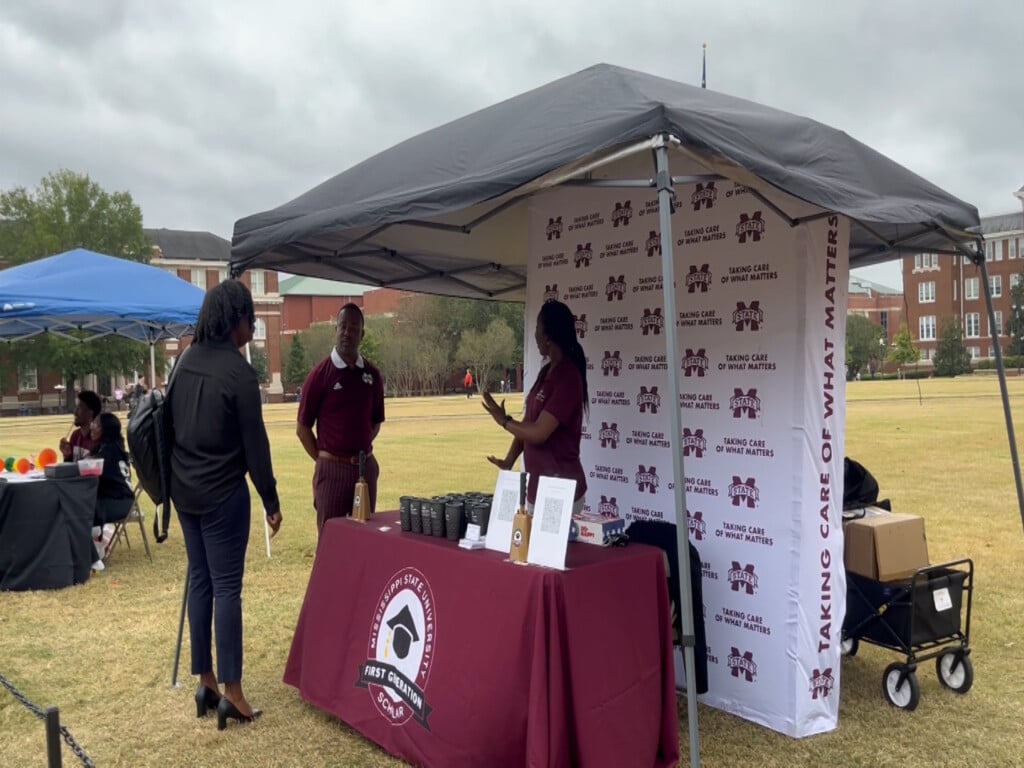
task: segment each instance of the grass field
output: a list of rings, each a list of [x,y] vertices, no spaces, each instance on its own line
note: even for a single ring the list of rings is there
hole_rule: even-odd
[[[309,479],[313,468],[294,436],[295,404],[265,409],[285,518],[269,561],[265,554],[262,525],[253,525],[244,588],[246,693],[267,715],[253,727],[217,732],[214,720],[194,718],[194,680],[188,674],[188,637],[184,641],[180,689],[171,688],[170,680],[185,564],[180,531],[173,523],[170,541],[155,548],[153,565],[147,562],[135,529],[131,549],[119,548],[105,571],[82,586],[55,592],[0,593],[0,672],[38,706],[60,706],[62,720],[98,766],[399,766],[397,761],[335,719],[306,705],[281,677],[312,561],[316,537]],[[1020,587],[1024,542],[996,380],[972,379],[852,383],[848,390],[846,453],[869,467],[895,509],[925,516],[932,562],[971,556],[977,569],[972,639],[975,686],[965,697],[941,689],[930,663],[918,669],[923,698],[916,713],[891,709],[882,699],[880,678],[896,654],[863,644],[856,658],[844,660],[839,728],[832,733],[796,741],[710,708],[700,707],[701,755],[705,766],[1024,766],[1024,639],[1024,598]],[[493,488],[494,472],[485,455],[504,454],[508,440],[483,412],[479,399],[454,397],[388,401],[388,420],[375,447],[382,469],[378,509],[396,508],[399,495]],[[0,688],[0,767],[45,765],[44,725],[8,693]],[[0,420],[0,456],[35,452],[67,433],[67,416]],[[1016,418],[1024,430],[1024,378],[1009,381]],[[680,745],[684,764],[688,750],[685,697],[680,700]],[[77,765],[77,759],[65,748],[65,765]],[[511,396],[511,411],[520,408],[522,396]]]

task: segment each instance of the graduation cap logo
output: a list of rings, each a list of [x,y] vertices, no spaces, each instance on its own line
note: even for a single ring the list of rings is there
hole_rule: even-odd
[[[387,625],[393,630],[393,637],[392,644],[398,659],[405,659],[409,653],[412,643],[419,640],[414,620],[407,604],[397,614],[387,621]]]

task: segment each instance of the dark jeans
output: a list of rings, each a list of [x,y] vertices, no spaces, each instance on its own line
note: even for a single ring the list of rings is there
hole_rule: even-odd
[[[205,515],[194,515],[178,512],[189,562],[190,583],[187,602],[191,647],[191,674],[201,675],[213,670],[211,651],[211,624],[215,625],[218,682],[237,683],[242,680],[243,650],[241,592],[246,550],[249,537],[251,514],[250,495],[247,483],[243,480],[231,496],[217,509]]]
[[[115,499],[103,497],[105,498],[97,498],[96,506],[94,516],[94,526],[101,527],[107,523],[115,523],[120,522],[126,518],[130,512],[133,502],[132,498]]]

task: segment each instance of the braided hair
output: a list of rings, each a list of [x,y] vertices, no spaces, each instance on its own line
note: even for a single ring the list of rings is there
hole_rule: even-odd
[[[198,343],[228,340],[232,332],[237,329],[243,319],[248,319],[251,328],[255,326],[255,314],[253,300],[249,289],[237,279],[227,279],[209,290],[206,294],[197,321],[194,339]]]
[[[549,301],[542,306],[539,313],[538,320],[549,340],[561,350],[564,356],[570,360],[580,373],[583,387],[583,406],[585,413],[589,414],[589,397],[588,392],[586,358],[584,351],[577,338],[575,318],[569,307],[560,301]]]

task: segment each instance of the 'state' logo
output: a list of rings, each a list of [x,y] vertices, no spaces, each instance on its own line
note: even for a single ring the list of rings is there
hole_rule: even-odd
[[[732,320],[736,331],[741,332],[748,328],[752,331],[758,331],[764,320],[764,312],[760,309],[759,300],[752,300],[749,306],[744,302],[738,300],[736,309],[732,314]]]
[[[757,591],[758,583],[758,578],[753,564],[745,564],[742,568],[738,561],[732,561],[732,565],[727,575],[727,579],[731,586],[732,591],[737,592],[743,591],[748,595],[753,595]]]
[[[619,508],[617,504],[617,497],[606,498],[606,495],[601,495],[600,501],[598,507],[599,514],[605,517],[619,517]]]
[[[546,229],[547,240],[560,239],[563,232],[562,216],[558,216],[549,219]]]
[[[728,495],[734,507],[738,507],[745,503],[747,509],[753,509],[757,507],[759,502],[759,490],[756,485],[756,480],[752,476],[742,480],[739,476],[733,475],[732,482],[729,486],[728,491]]]
[[[576,333],[580,340],[585,338],[588,328],[586,312],[582,314],[574,317],[574,321]]]
[[[630,199],[621,203],[616,201],[611,217],[613,227],[625,226],[628,225],[633,215]]]
[[[545,285],[544,295],[543,297],[544,303],[555,301],[559,301],[560,297],[557,284]]]
[[[757,666],[750,651],[747,651],[741,654],[737,648],[733,646],[727,660],[727,665],[730,670],[733,677],[745,679],[748,682],[753,682],[757,674]]]
[[[812,699],[827,698],[831,693],[835,684],[832,667],[821,670],[814,668],[810,681],[809,686]]]
[[[734,392],[729,401],[729,407],[732,411],[733,418],[737,419],[742,418],[745,414],[748,419],[755,419],[760,415],[761,407],[761,401],[759,397],[757,388],[750,388],[745,394],[742,389],[737,387]]]
[[[683,430],[682,440],[683,442],[683,457],[694,455],[697,458],[703,458],[707,446],[703,428],[699,428],[692,431],[687,426]]]
[[[650,389],[642,385],[636,400],[640,413],[649,412],[656,415],[661,405],[661,397],[658,391],[658,385],[651,386]]]
[[[689,533],[698,541],[704,540],[706,533],[706,524],[703,518],[703,512],[699,511],[691,512],[687,509],[687,521]]]
[[[646,336],[651,334],[660,335],[664,326],[664,320],[661,307],[657,307],[652,310],[649,308],[644,308],[640,323],[642,335]]]
[[[691,196],[691,203],[694,213],[703,210],[711,210],[717,200],[717,191],[714,180],[705,184],[697,183],[694,193]]]
[[[762,211],[758,210],[752,214],[742,213],[739,221],[736,227],[736,233],[739,243],[743,244],[747,243],[748,238],[754,242],[760,242],[766,231],[765,223],[762,217]]]
[[[699,269],[696,265],[689,265],[688,273],[685,278],[685,283],[688,293],[692,294],[696,292],[707,293],[712,283],[712,275],[709,268],[709,264],[702,264]]]
[[[652,257],[655,255],[662,255],[661,237],[660,233],[654,230],[650,230],[649,235],[645,242],[645,246],[648,257]]]
[[[700,348],[695,351],[687,347],[682,362],[682,368],[686,377],[694,376],[699,377],[704,377],[708,371],[709,363],[705,348]]]
[[[589,267],[593,256],[592,246],[590,242],[583,244],[577,244],[574,254],[574,263],[576,268]]]
[[[635,480],[639,492],[646,490],[651,494],[655,494],[660,481],[655,466],[646,467],[643,465],[638,465],[638,470],[635,476]]]
[[[619,350],[611,351],[606,350],[602,359],[601,364],[602,373],[607,376],[610,375],[617,378],[620,375],[622,363]]]
[[[608,301],[617,300],[623,300],[626,289],[626,285],[623,274],[616,277],[611,275],[605,288],[606,298]]]
[[[621,438],[620,433],[617,427],[617,423],[612,423],[602,422],[598,435],[599,441],[602,448],[609,448],[616,449]]]

